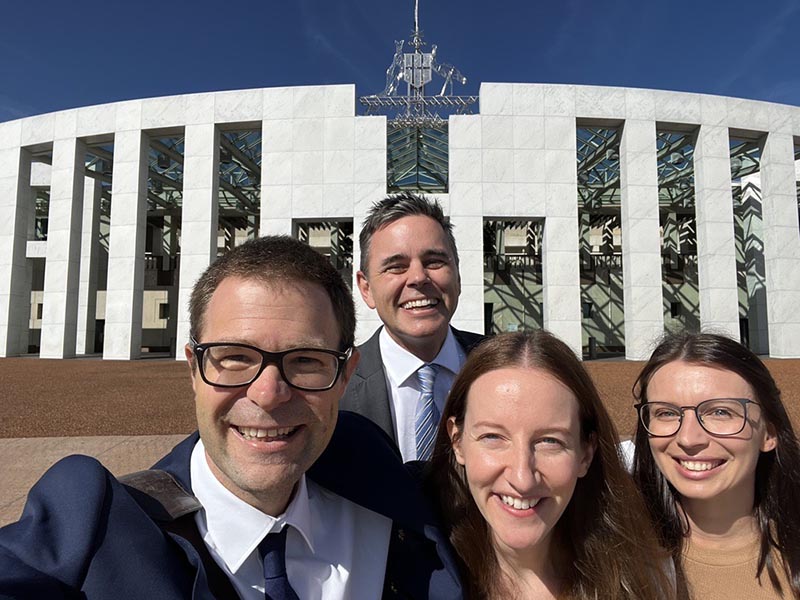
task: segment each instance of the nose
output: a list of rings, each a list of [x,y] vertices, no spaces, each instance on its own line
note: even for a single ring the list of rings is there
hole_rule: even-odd
[[[271,408],[287,401],[291,396],[291,388],[281,376],[280,372],[277,365],[272,364],[267,366],[257,379],[248,386],[247,393],[247,397],[253,402],[265,410],[269,410]]]
[[[418,286],[423,284],[428,281],[429,278],[427,270],[421,261],[415,261],[417,260],[411,262],[408,269],[407,274],[409,285]]]
[[[525,446],[511,449],[511,456],[506,471],[506,478],[510,485],[518,492],[523,494],[533,489],[536,485],[537,473],[535,467],[535,458],[534,454],[529,447]]]
[[[676,438],[679,445],[684,448],[694,448],[707,445],[708,441],[708,434],[702,427],[694,410],[684,410],[682,422]]]

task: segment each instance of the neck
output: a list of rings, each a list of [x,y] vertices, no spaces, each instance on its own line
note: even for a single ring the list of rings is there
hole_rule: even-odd
[[[753,538],[758,532],[756,521],[753,512],[753,499],[751,497],[727,506],[720,499],[704,500],[690,500],[684,499],[682,503],[688,520],[691,542],[699,547],[711,549],[724,547],[728,549],[742,547],[752,542]]]
[[[441,350],[447,337],[449,329],[445,329],[445,331],[436,335],[423,338],[396,338],[390,331],[389,334],[396,343],[403,348],[421,360],[428,363],[434,360]]]
[[[544,600],[557,597],[562,585],[550,556],[546,549],[531,548],[523,552],[507,549],[496,548],[495,552],[500,569],[500,574],[505,580],[506,585],[500,587],[513,598],[535,598]]]

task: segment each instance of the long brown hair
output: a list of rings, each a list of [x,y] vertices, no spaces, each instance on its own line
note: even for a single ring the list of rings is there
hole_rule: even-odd
[[[647,402],[648,384],[658,369],[670,362],[681,361],[733,372],[743,378],[752,388],[766,423],[774,429],[777,439],[776,450],[761,453],[756,466],[754,513],[760,537],[760,552],[756,577],[766,570],[773,587],[781,594],[790,593],[792,598],[800,599],[800,468],[800,446],[780,397],[780,391],[766,366],[752,351],[734,340],[718,334],[681,332],[666,335],[656,348],[634,384],[634,396],[641,402]],[[680,572],[683,544],[689,533],[688,524],[683,514],[679,494],[658,469],[649,446],[647,431],[639,421],[635,438],[634,479],[644,497],[658,531],[661,543],[673,556]],[[784,591],[777,576],[772,550],[779,555],[791,589]]]
[[[499,593],[504,596],[514,594],[513,585],[501,573],[488,526],[469,492],[464,469],[456,460],[446,426],[447,420],[453,417],[460,431],[463,427],[469,389],[480,376],[497,369],[514,367],[543,369],[572,391],[578,402],[581,435],[584,442],[595,441],[596,450],[587,474],[578,480],[573,496],[554,530],[553,547],[560,576],[567,582],[562,594],[565,598],[586,599],[595,598],[637,600],[659,599],[671,596],[671,583],[663,569],[668,555],[657,546],[655,533],[651,531],[645,508],[630,478],[622,465],[617,451],[618,435],[591,379],[573,352],[559,339],[543,330],[531,333],[502,334],[486,340],[472,352],[453,386],[445,406],[426,480],[430,493],[437,497],[442,515],[449,528],[450,539],[463,564],[469,598],[485,598]]]

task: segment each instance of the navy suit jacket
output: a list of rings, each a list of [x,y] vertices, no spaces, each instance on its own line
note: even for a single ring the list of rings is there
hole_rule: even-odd
[[[175,533],[166,533],[155,521],[160,505],[151,508],[93,458],[75,455],[59,461],[33,486],[20,521],[0,529],[0,598],[31,599],[85,598],[90,599],[139,598],[151,600],[212,599],[200,556],[190,542]],[[394,520],[387,564],[383,598],[410,598],[455,599],[463,597],[453,554],[413,475],[403,466],[396,451],[379,429],[357,414],[341,413],[330,445],[306,475],[331,491]],[[194,433],[154,466],[168,472],[190,491],[189,457],[199,435]]]
[[[340,402],[339,409],[355,412],[368,418],[381,427],[388,436],[397,444],[391,409],[391,396],[387,388],[385,371],[380,350],[379,337],[382,326],[363,344],[358,347],[361,356],[356,369]],[[484,336],[469,332],[465,332],[452,328],[455,338],[467,354],[484,339]]]

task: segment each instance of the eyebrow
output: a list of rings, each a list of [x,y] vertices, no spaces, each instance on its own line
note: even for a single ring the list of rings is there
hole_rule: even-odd
[[[452,260],[450,253],[444,249],[429,249],[422,253],[422,259],[435,258],[441,258],[448,261]],[[384,267],[399,260],[410,260],[410,256],[405,253],[397,253],[386,257],[380,262],[379,267]]]

